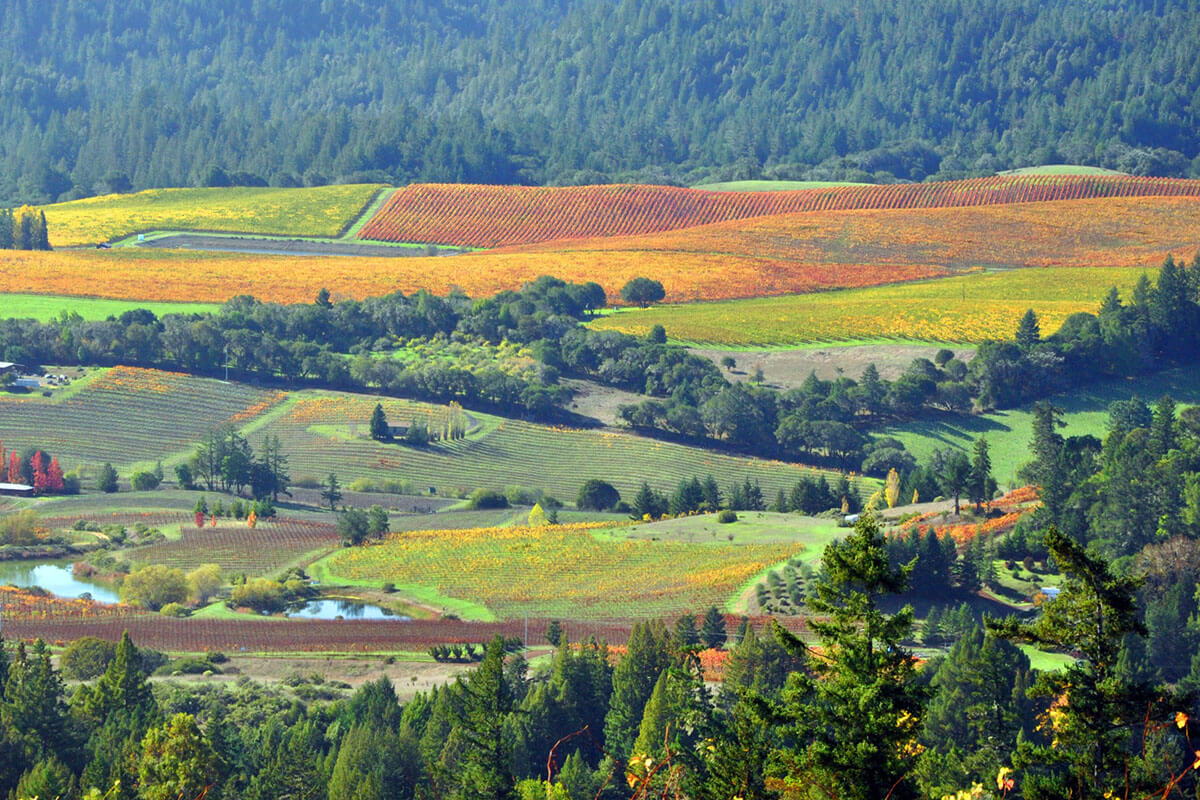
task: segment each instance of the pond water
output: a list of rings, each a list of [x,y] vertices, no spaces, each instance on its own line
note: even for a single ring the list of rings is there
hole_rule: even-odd
[[[0,561],[0,585],[13,585],[24,588],[39,587],[59,597],[68,598],[77,598],[87,593],[97,602],[116,603],[119,599],[116,590],[109,586],[76,578],[72,570],[72,561]]]
[[[350,600],[330,599],[312,600],[299,608],[288,611],[287,616],[294,618],[323,619],[329,620],[341,617],[348,619],[387,619],[406,621],[411,618],[378,606]]]

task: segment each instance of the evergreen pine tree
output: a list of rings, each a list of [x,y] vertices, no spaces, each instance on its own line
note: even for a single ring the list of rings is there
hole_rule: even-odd
[[[983,503],[990,502],[996,492],[997,486],[991,472],[991,462],[988,445],[985,437],[981,436],[975,442],[971,461],[969,483],[969,497],[976,505],[977,511],[982,509]]]
[[[621,762],[628,759],[646,703],[660,674],[672,664],[668,634],[660,621],[636,623],[631,632],[626,652],[613,670],[611,699],[604,725],[605,749]]]
[[[724,616],[716,606],[711,606],[706,613],[701,628],[700,636],[706,648],[720,648],[725,645],[727,636],[726,624]]]
[[[1033,309],[1028,309],[1022,317],[1019,323],[1015,336],[1016,344],[1023,350],[1029,351],[1041,341],[1039,320]]]
[[[721,507],[722,501],[721,493],[718,485],[712,474],[707,474],[702,484],[702,488],[704,496],[704,501],[710,511],[715,511]]]
[[[683,614],[676,621],[672,638],[672,644],[679,650],[697,647],[701,644],[701,636],[696,627],[696,620],[692,614]]]
[[[372,439],[377,441],[386,442],[392,439],[389,426],[383,409],[381,404],[377,403],[372,413],[369,424],[369,433]]]
[[[0,209],[0,249],[14,249],[14,221],[13,212],[11,208]]]
[[[1040,673],[1033,692],[1053,705],[1049,717],[1053,746],[1021,741],[1013,758],[1014,767],[1027,773],[1023,794],[1031,800],[1072,797],[1099,797],[1113,786],[1124,786],[1132,774],[1131,792],[1141,794],[1161,787],[1138,784],[1134,753],[1138,752],[1135,740],[1143,723],[1166,722],[1176,709],[1163,702],[1154,687],[1123,680],[1117,667],[1126,635],[1143,636],[1146,631],[1138,616],[1135,594],[1140,580],[1116,575],[1107,561],[1088,554],[1084,548],[1052,527],[1044,540],[1051,556],[1067,577],[1058,597],[1043,604],[1041,616],[1033,623],[1022,623],[1013,618],[988,624],[995,634],[1010,640],[1026,641],[1068,652],[1078,652],[1082,657],[1061,671]]]
[[[784,694],[787,729],[784,736],[796,743],[796,751],[780,750],[775,761],[791,782],[821,786],[826,795],[852,800],[903,799],[917,796],[911,774],[927,691],[916,679],[916,659],[901,644],[911,633],[914,613],[909,605],[891,616],[882,610],[883,596],[904,592],[912,566],[890,567],[885,539],[872,514],[861,517],[850,536],[827,547],[821,561],[826,578],[818,582],[808,602],[814,613],[809,623],[822,644],[820,655],[811,651],[798,639],[775,623],[775,634],[790,651],[805,655],[810,673],[792,673]]]

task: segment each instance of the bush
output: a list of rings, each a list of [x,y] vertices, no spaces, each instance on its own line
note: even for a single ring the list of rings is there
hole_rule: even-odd
[[[586,481],[579,491],[576,501],[577,507],[582,510],[589,510],[603,511],[615,508],[621,500],[619,492],[608,482],[594,478]]]
[[[188,609],[179,603],[172,602],[165,605],[160,609],[160,613],[164,616],[181,618],[190,615]]]
[[[152,472],[139,471],[134,473],[131,477],[131,482],[132,488],[136,491],[149,491],[157,488],[160,483],[160,479]]]
[[[498,491],[489,489],[480,488],[472,492],[468,499],[468,507],[472,509],[483,509],[506,508],[509,504],[508,498],[502,493]]]
[[[723,524],[737,522],[738,517],[735,511],[731,509],[726,509],[719,512],[717,516],[717,522]]]
[[[97,488],[101,491],[107,493],[115,493],[118,489],[118,476],[116,470],[111,464],[106,462],[101,468],[97,478]]]
[[[256,578],[234,588],[231,594],[231,602],[238,607],[247,607],[262,613],[275,613],[283,611],[287,605],[288,599],[284,585],[278,582],[263,578]]]
[[[182,570],[161,565],[150,565],[134,572],[125,578],[120,587],[120,597],[123,602],[140,606],[149,610],[156,611],[171,603],[182,603],[186,601],[188,593],[188,584]]]

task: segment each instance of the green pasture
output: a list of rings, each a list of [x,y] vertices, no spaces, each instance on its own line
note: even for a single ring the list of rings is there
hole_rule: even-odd
[[[291,475],[321,479],[334,471],[345,484],[354,479],[403,480],[422,490],[432,486],[441,495],[462,496],[479,487],[503,490],[510,486],[544,490],[561,501],[572,503],[581,485],[590,477],[610,481],[628,501],[644,481],[660,491],[673,491],[681,480],[713,474],[725,492],[734,481],[757,480],[766,498],[772,498],[779,489],[789,490],[801,477],[819,474],[818,470],[793,464],[716,452],[616,431],[565,428],[509,419],[470,410],[473,425],[464,439],[415,447],[399,443],[380,443],[369,438],[366,424],[375,403],[381,401],[389,421],[436,417],[440,407],[424,403],[331,392],[302,392],[288,413],[273,417],[250,437],[256,443],[262,435],[277,435],[290,459]],[[863,480],[863,493],[874,491],[875,481]],[[824,472],[833,481],[837,474]]]
[[[1122,172],[1099,167],[1069,164],[1055,164],[1020,168],[999,172],[1000,175],[1126,175]]]
[[[33,319],[44,322],[57,318],[62,314],[77,314],[85,320],[103,320],[111,316],[118,316],[126,311],[137,309],[147,309],[159,317],[167,314],[214,313],[221,307],[217,303],[185,303],[129,300],[30,294],[0,294],[0,318]]]
[[[919,461],[925,461],[934,450],[952,448],[969,453],[976,439],[982,435],[987,437],[995,477],[1002,487],[1020,485],[1015,472],[1031,459],[1029,445],[1032,439],[1032,406],[980,415],[945,414],[892,427],[879,433],[900,439]],[[1092,435],[1102,439],[1106,433],[1107,409],[1114,401],[1138,397],[1150,404],[1165,394],[1171,395],[1181,407],[1200,403],[1200,374],[1191,369],[1180,368],[1133,380],[1105,381],[1048,399],[1065,412],[1062,436]]]

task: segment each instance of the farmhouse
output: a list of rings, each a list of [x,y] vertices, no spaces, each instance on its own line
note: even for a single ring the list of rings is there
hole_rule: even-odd
[[[23,484],[7,483],[0,483],[0,496],[7,496],[28,497],[33,495],[35,487]]]
[[[393,438],[401,438],[407,435],[410,425],[406,423],[404,424],[388,424],[389,435]]]
[[[3,375],[11,373],[17,375],[21,373],[23,368],[23,365],[11,362],[0,361],[0,375]]]

